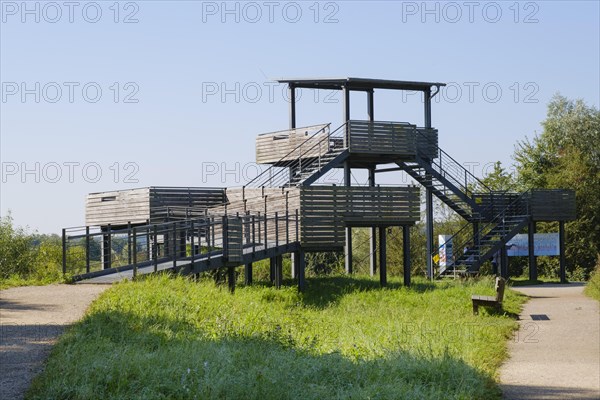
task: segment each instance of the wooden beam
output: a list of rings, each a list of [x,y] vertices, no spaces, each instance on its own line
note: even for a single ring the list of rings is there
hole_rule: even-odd
[[[380,279],[380,285],[383,287],[387,286],[387,267],[386,244],[386,237],[387,233],[385,227],[379,227],[379,243],[380,241],[379,251],[380,267],[379,265]]]
[[[227,276],[229,291],[232,293],[234,293],[235,289],[235,267],[228,267],[227,272]]]
[[[296,258],[296,263],[298,267],[298,290],[302,293],[305,289],[305,269],[306,263],[305,258],[305,254],[303,249],[300,249],[293,254]]]
[[[432,259],[434,235],[433,230],[433,193],[431,189],[427,187],[426,192],[426,246],[427,250],[426,258],[427,272],[427,276],[429,279],[433,279],[433,261]]]
[[[370,227],[370,236],[369,240],[370,246],[370,275],[373,276],[376,274],[377,268],[377,254],[376,256],[377,248],[377,234],[376,236],[377,231],[376,227]],[[368,182],[370,187],[375,187],[375,167],[371,167],[368,172],[369,172]]]
[[[244,275],[245,281],[245,285],[251,285],[253,280],[253,264],[251,263],[247,263],[246,265],[245,263]]]
[[[282,255],[279,255],[275,257],[275,285],[277,289],[280,289],[282,285],[283,276],[282,261]]]
[[[348,275],[353,273],[352,263],[353,265],[352,254],[352,227],[345,227],[345,270]],[[344,184],[347,188],[351,186],[351,169],[349,163],[345,161],[344,166]]]
[[[410,286],[411,282],[411,267],[410,244],[410,226],[406,225],[402,226],[403,232],[403,262],[404,284],[406,286]]]

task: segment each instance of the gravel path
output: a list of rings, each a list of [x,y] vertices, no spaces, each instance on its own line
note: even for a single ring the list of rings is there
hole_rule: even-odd
[[[531,297],[520,315],[520,329],[514,341],[509,344],[510,359],[505,363],[500,372],[501,386],[505,399],[517,399],[521,400],[536,399],[600,399],[600,319],[599,302],[583,295],[584,285],[574,283],[567,285],[550,284],[513,288]],[[547,320],[536,317],[546,315]]]
[[[81,318],[91,302],[110,285],[48,285],[50,286],[19,287],[0,291],[0,399],[22,399],[33,377],[42,370],[43,363],[56,339],[69,325]]]

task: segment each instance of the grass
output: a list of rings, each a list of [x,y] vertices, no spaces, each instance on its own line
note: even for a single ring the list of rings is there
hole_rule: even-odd
[[[552,277],[540,277],[536,280],[531,280],[525,276],[520,277],[514,277],[516,278],[511,277],[509,282],[510,286],[518,287],[520,286],[541,285],[549,283],[553,283],[557,284],[560,283],[560,279]]]
[[[61,272],[60,274],[43,276],[27,277],[23,277],[17,274],[14,274],[4,279],[0,279],[0,290],[8,289],[12,287],[29,286],[40,286],[58,283],[63,283],[68,282],[68,278],[63,277]]]
[[[600,257],[598,263],[598,264],[595,270],[591,275],[589,280],[583,292],[588,296],[597,300],[600,301]]]
[[[292,285],[278,290],[260,283],[250,287],[238,287],[234,295],[208,281],[197,283],[190,279],[162,276],[115,285],[92,304],[85,318],[68,331],[54,348],[43,373],[37,377],[27,395],[27,399],[184,399],[188,398],[271,399],[377,398],[446,399],[500,398],[500,393],[495,383],[497,371],[506,354],[506,344],[517,324],[514,318],[525,298],[509,290],[504,301],[505,313],[472,315],[470,294],[493,294],[492,280],[431,283],[418,280],[409,290],[392,278],[387,289],[381,289],[376,281],[366,277],[331,277],[309,279],[307,293],[299,294]]]

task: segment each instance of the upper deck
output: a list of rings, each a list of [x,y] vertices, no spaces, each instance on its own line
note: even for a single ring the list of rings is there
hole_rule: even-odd
[[[301,158],[307,160],[326,156],[329,152],[347,149],[350,154],[350,162],[354,164],[371,164],[388,163],[402,161],[413,161],[418,157],[428,160],[437,157],[438,133],[436,129],[420,127],[406,122],[372,121],[352,120],[332,131],[329,124],[325,124],[292,129],[263,134],[259,135],[256,140],[256,162],[262,164],[271,164],[277,166],[283,166],[287,163]]]

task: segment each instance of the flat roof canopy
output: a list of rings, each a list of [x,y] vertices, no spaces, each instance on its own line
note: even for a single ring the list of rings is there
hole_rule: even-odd
[[[356,91],[369,91],[375,89],[405,90],[410,91],[430,91],[434,86],[438,89],[447,84],[436,82],[419,82],[361,78],[360,78],[347,77],[343,78],[289,79],[281,78],[276,82],[286,83],[292,87],[301,88],[336,90],[342,90],[345,88]]]

